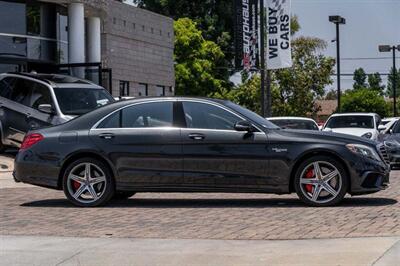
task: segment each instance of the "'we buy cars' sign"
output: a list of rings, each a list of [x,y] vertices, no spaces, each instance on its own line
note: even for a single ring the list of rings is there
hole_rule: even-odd
[[[266,32],[267,38],[266,64],[268,69],[272,69],[287,68],[292,66],[291,48],[290,23],[290,12],[291,4],[290,0],[264,0],[266,8],[266,22],[267,28]]]

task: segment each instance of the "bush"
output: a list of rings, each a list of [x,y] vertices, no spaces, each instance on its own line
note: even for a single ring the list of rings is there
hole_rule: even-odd
[[[380,95],[378,91],[365,88],[361,88],[356,90],[349,90],[344,93],[342,97],[341,108],[341,112],[371,112],[379,114],[381,117],[385,117],[389,115],[389,111],[390,109],[389,104],[385,101],[384,97]]]

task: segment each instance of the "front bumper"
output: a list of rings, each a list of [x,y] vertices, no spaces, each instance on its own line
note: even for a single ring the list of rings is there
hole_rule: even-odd
[[[388,188],[390,182],[389,178],[390,174],[390,166],[383,162],[374,161],[369,159],[363,158],[353,169],[352,173],[350,195],[357,195],[373,193]]]

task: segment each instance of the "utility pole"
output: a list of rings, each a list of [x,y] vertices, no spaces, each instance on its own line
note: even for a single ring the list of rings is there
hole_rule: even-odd
[[[265,23],[264,4],[264,0],[260,0],[260,65],[261,91],[261,116],[266,117],[265,95]]]
[[[335,24],[336,26],[336,56],[337,76],[337,110],[340,114],[340,109],[341,89],[341,85],[340,66],[340,34],[339,25],[341,24],[345,24],[346,22],[345,18],[344,18],[340,16],[336,15],[334,16],[329,16],[329,21]]]

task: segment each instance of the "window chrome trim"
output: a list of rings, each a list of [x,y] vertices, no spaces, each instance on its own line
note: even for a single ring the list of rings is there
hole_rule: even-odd
[[[234,115],[243,120],[249,121],[250,120],[224,106],[220,104],[205,100],[187,99],[173,99],[164,98],[166,99],[149,100],[149,101],[134,103],[121,107],[108,114],[102,118],[91,127],[90,130],[107,130],[125,129],[123,130],[130,129],[151,129],[156,127],[150,127],[130,128],[132,127],[126,128],[97,128],[101,123],[110,116],[117,112],[121,111],[123,109],[133,106],[141,104],[151,103],[164,102],[181,102],[182,104],[185,102],[195,102],[212,105],[216,107],[220,108]],[[190,128],[186,127],[182,128],[178,127],[157,127],[159,129],[162,128],[164,129],[167,128],[198,130],[219,131],[240,132],[235,130],[214,129],[200,128]],[[254,127],[259,131],[251,133],[264,133],[264,131],[260,129],[256,124],[255,126],[253,121],[250,121]]]

